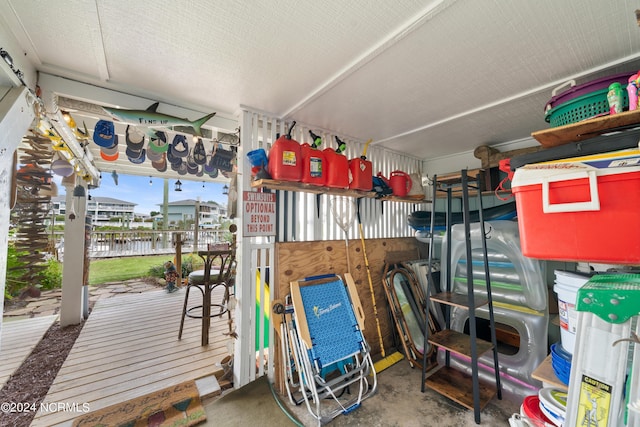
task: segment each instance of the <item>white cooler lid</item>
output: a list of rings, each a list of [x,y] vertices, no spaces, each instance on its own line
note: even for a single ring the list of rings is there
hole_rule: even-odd
[[[538,184],[546,180],[567,180],[586,178],[588,172],[594,173],[598,176],[636,172],[640,172],[640,149],[629,149],[606,153],[558,160],[526,165],[516,170],[512,182],[512,188]]]

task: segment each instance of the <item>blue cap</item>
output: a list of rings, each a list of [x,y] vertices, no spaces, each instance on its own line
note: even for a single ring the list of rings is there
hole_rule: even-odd
[[[99,120],[96,124],[94,130],[93,139],[95,143],[99,146],[104,147],[113,147],[115,138],[115,133],[114,126],[113,122],[104,120]]]

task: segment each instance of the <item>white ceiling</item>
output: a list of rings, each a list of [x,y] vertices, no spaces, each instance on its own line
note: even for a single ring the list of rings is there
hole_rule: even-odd
[[[0,0],[0,13],[26,55],[40,72],[160,102],[159,112],[165,104],[203,113],[217,111],[217,118],[235,119],[242,105],[332,131],[359,141],[374,138],[374,143],[427,160],[471,150],[480,145],[491,145],[528,138],[532,131],[546,128],[543,111],[553,88],[572,78],[580,83],[609,74],[640,70],[640,32],[634,12],[640,3],[629,0],[604,1],[600,0],[392,0],[272,0],[268,1],[160,0]],[[107,106],[113,102],[96,96],[85,100]],[[125,108],[147,108],[143,105],[120,105]]]

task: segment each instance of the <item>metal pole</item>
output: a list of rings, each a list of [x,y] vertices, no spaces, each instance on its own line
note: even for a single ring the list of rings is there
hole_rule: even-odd
[[[194,232],[194,250],[196,253],[199,249],[198,235],[199,233],[199,224],[200,202],[200,198],[198,197],[195,203]]]
[[[471,341],[471,357],[472,379],[472,385],[474,409],[474,416],[476,424],[480,424],[480,392],[478,366],[478,361],[476,317],[474,294],[474,286],[472,262],[472,245],[470,232],[469,201],[468,178],[466,169],[461,170],[463,209],[463,215],[466,253],[467,273],[467,290],[469,305],[469,333]]]
[[[162,212],[163,218],[163,225],[162,229],[164,230],[162,234],[162,242],[163,248],[168,248],[168,225],[169,221],[168,214],[168,202],[169,186],[169,182],[167,178],[164,179],[163,196],[163,208]]]

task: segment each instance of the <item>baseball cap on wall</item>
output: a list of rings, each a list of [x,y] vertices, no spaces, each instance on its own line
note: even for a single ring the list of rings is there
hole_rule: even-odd
[[[165,172],[167,169],[166,153],[165,155],[164,152],[161,156],[161,159],[156,161],[152,161],[152,165],[157,171],[161,172]]]
[[[134,126],[127,125],[125,136],[127,147],[135,151],[139,151],[144,148],[145,138],[145,134],[140,131]]]
[[[186,136],[177,134],[174,138],[170,148],[171,154],[175,157],[181,158],[186,157],[189,153],[189,148]]]
[[[112,147],[116,136],[113,122],[100,119],[96,124],[94,129],[93,140],[98,146],[103,147]]]
[[[167,141],[167,137],[165,132],[159,131],[155,131],[150,138],[149,146],[150,150],[155,152],[162,153],[167,152],[169,145]]]

